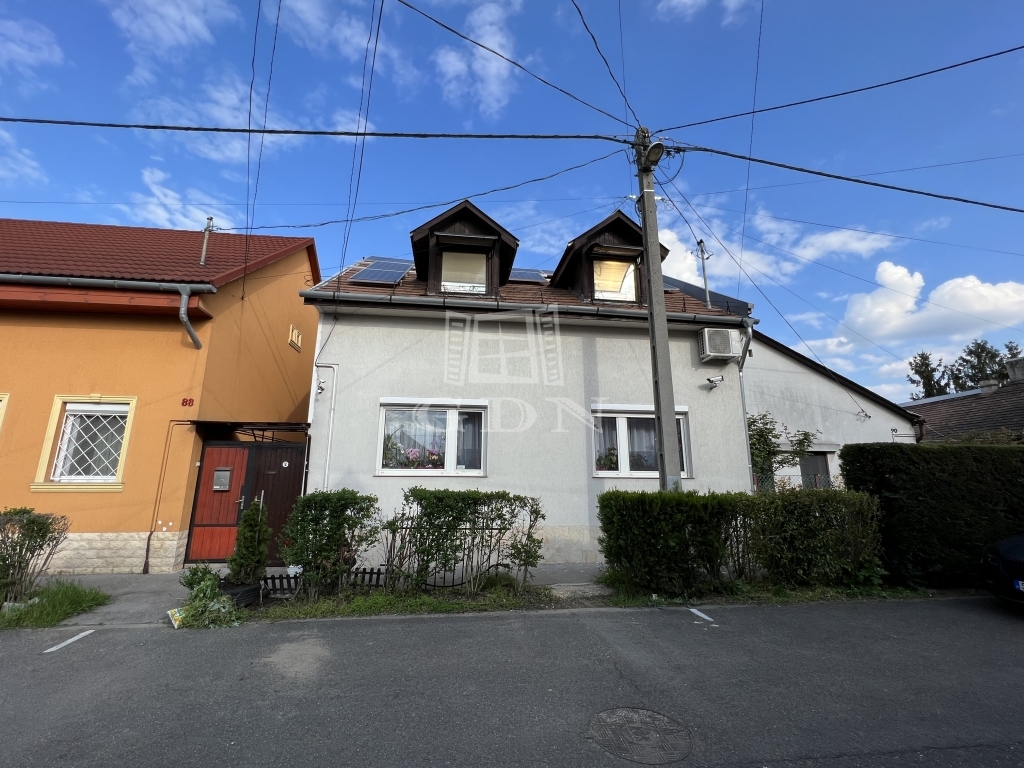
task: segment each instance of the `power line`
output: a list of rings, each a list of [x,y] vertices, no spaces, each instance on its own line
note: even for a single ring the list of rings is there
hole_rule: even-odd
[[[373,32],[373,19],[377,0],[373,0],[371,7],[371,17],[366,48],[364,57],[359,109],[357,116],[357,122],[362,119],[364,128],[369,124],[369,111],[375,65],[384,6],[384,0],[382,0],[377,18],[376,36]],[[349,197],[346,209],[347,221],[344,232],[341,264],[343,269],[347,259],[347,253],[352,227],[352,218],[355,212],[358,200],[366,142],[365,136],[360,143],[358,139],[353,145],[353,157],[349,182]],[[368,88],[366,83],[367,63],[371,38],[373,39],[373,56],[370,62]],[[353,189],[353,175],[356,169],[356,150],[359,146],[358,171]],[[363,101],[364,93],[366,103],[365,116],[363,112]]]
[[[251,154],[251,142],[252,136],[251,132],[246,134],[246,208],[245,212],[246,234],[243,263],[242,284],[242,299],[245,299],[245,275],[247,268],[250,240],[249,197]],[[251,129],[252,117],[252,102],[256,71],[256,60],[259,24],[261,15],[262,0],[258,1],[251,62],[251,78],[248,93],[247,126]]]
[[[593,32],[590,28],[586,20],[582,10],[576,0],[571,0],[585,29],[590,37],[597,52],[605,65],[608,73],[622,97],[627,108],[632,115],[638,126],[640,120],[628,100],[623,85],[620,84],[614,73]],[[621,34],[620,36],[620,46],[621,44]],[[621,21],[621,12],[620,14],[620,23]]]
[[[959,248],[1008,255],[1024,257],[1024,253],[982,247],[914,237],[886,232],[861,229],[811,221],[784,217],[761,213],[747,213],[751,217],[764,218],[827,228],[864,234],[878,235],[897,239]],[[702,209],[738,213],[742,212],[738,210],[707,205],[699,205]],[[750,236],[745,236],[758,242],[764,242]]]
[[[765,2],[761,0],[754,80],[748,149],[748,155],[752,155],[755,123],[757,90],[759,77],[759,69]],[[742,226],[745,233],[750,181],[751,163],[747,162],[743,207],[744,214]],[[744,249],[745,239],[741,237],[740,264],[744,262]],[[737,279],[737,296],[740,289],[740,276],[738,272]]]
[[[176,132],[278,135],[283,136],[312,136],[357,138],[361,137],[422,139],[539,140],[602,140],[632,146],[632,139],[620,136],[596,134],[546,134],[474,133],[407,132],[331,130],[280,128],[265,128],[152,124],[141,124],[0,116],[0,123],[6,123],[113,129],[125,129]]]
[[[817,361],[829,374],[835,382],[851,399],[859,409],[859,413],[869,417],[870,416],[848,390],[838,379],[833,371],[825,365],[817,354],[767,295],[745,271],[728,248],[715,232],[707,223],[682,192],[672,183],[672,187],[682,198],[702,223],[707,231],[712,235],[769,305],[771,306]],[[662,189],[666,192],[666,197],[681,218],[686,218],[662,184]]]
[[[674,151],[691,151],[707,153],[784,169],[831,179],[928,197],[1018,213],[1024,213],[1024,209],[1020,208],[931,192],[881,183],[853,177],[830,173],[724,151],[692,145],[686,145]]]
[[[420,205],[402,210],[360,217],[331,220],[316,223],[306,224],[266,225],[253,229],[300,229],[317,228],[331,225],[372,221],[395,217],[419,211],[456,204],[465,199],[480,197],[495,193],[514,189],[534,183],[548,180],[569,172],[597,163],[618,154],[621,150],[616,150],[610,153],[570,167],[539,177],[477,193],[466,195],[450,200]],[[218,231],[234,231],[238,228],[223,228]]]
[[[872,85],[831,94],[769,107],[724,116],[670,127],[657,129],[656,133],[700,126],[755,114],[759,114],[827,100],[869,91],[914,80],[1023,50],[1023,45],[1000,51],[913,75]]]
[[[873,176],[882,175],[945,167],[1004,159],[1022,157],[1024,153],[1014,153],[1004,155],[925,165],[861,174],[850,174],[855,178],[863,178]],[[772,189],[777,188],[823,183],[823,181],[805,181],[749,187],[750,190]],[[691,200],[698,197],[744,191],[744,187],[735,189],[693,194]]]
[[[491,53],[517,68],[536,80],[581,104],[617,122],[630,127],[629,123],[602,109],[580,98],[529,70],[525,66],[494,49],[482,43],[471,38],[420,9],[405,0],[396,0],[398,2],[437,25],[467,42]]]
[[[944,305],[898,290],[864,277],[840,269],[823,262],[801,255],[747,234],[746,238],[794,257],[872,285],[927,304],[1010,330],[1024,332],[1024,330]],[[725,228],[734,234],[741,234],[734,229],[727,227]],[[700,206],[706,208],[709,206]]]

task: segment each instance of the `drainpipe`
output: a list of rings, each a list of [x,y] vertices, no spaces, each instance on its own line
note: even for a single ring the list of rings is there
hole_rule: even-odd
[[[332,369],[332,388],[328,421],[328,425],[327,444],[325,454],[324,480],[323,481],[322,490],[327,490],[329,481],[330,464],[333,441],[333,435],[334,429],[338,371],[340,366],[337,364],[315,364],[316,369]]]
[[[6,283],[36,285],[52,285],[70,287],[165,292],[177,292],[181,294],[181,300],[178,316],[196,349],[202,349],[202,344],[188,318],[187,313],[189,297],[193,294],[204,293],[214,293],[218,290],[213,285],[206,283],[185,283],[66,277],[17,274],[0,274],[0,283]]]
[[[747,412],[745,395],[744,376],[744,368],[750,346],[752,342],[753,332],[753,325],[750,321],[745,321],[746,335],[742,353],[738,363],[740,388],[741,392],[741,404],[743,415],[743,423],[745,440],[746,454],[748,466],[748,476],[750,484],[750,491],[756,491],[753,476],[752,459],[749,438],[749,432],[747,424]]]

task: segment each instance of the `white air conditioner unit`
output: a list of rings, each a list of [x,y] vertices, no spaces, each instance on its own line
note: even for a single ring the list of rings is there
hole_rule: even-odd
[[[711,360],[730,360],[740,357],[743,351],[743,334],[737,330],[706,328],[699,332],[699,352],[702,363]]]

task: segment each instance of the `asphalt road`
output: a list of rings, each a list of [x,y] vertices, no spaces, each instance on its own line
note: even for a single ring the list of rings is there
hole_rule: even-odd
[[[42,651],[83,631],[81,627],[0,633],[0,765],[7,766],[609,766],[629,766],[587,737],[590,720],[604,710],[626,706],[654,710],[684,725],[693,748],[681,766],[798,766],[802,768],[1024,766],[1024,613],[983,597],[967,599],[703,608],[713,623],[684,610],[588,610],[439,617],[379,618],[254,625],[211,631],[103,627],[55,652]]]

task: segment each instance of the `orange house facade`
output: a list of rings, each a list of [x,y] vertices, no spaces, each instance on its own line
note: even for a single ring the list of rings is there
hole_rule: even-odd
[[[318,314],[298,294],[321,279],[313,239],[77,224],[0,219],[0,507],[25,507],[70,518],[70,536],[51,564],[51,571],[75,573],[171,572],[188,560],[222,560],[232,549],[239,512],[254,498],[263,498],[274,517],[282,518],[303,484],[305,436]]]

